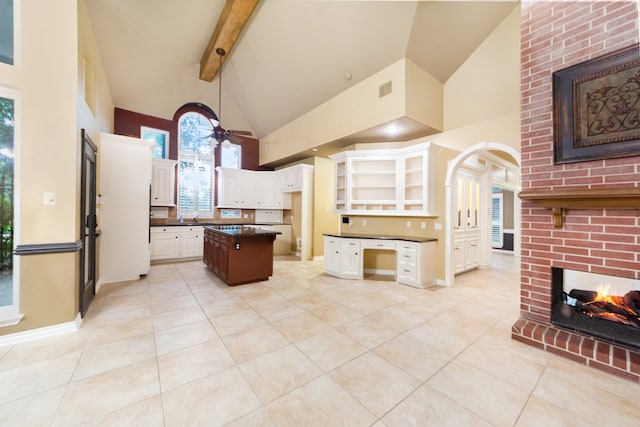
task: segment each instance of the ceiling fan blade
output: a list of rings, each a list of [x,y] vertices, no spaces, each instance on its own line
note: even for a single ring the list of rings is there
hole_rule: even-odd
[[[251,131],[235,130],[228,130],[227,133],[232,134],[242,135],[251,136],[253,135]]]

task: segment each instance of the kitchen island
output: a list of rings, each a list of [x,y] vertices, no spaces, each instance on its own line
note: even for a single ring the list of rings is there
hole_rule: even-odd
[[[204,226],[204,246],[203,261],[211,271],[226,283],[231,286],[266,280],[273,274],[273,242],[279,232],[257,228],[234,225],[230,226]]]

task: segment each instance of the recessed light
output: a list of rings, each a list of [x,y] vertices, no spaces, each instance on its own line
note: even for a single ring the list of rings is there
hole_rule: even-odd
[[[317,152],[318,150],[318,148],[312,148],[312,150],[310,151]]]
[[[386,130],[387,134],[392,135],[396,135],[400,130],[400,128],[398,126],[394,125],[390,125],[386,127]]]

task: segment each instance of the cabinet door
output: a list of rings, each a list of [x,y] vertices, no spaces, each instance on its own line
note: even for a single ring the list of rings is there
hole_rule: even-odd
[[[340,239],[335,237],[328,236],[324,236],[324,268],[327,273],[339,275],[340,273]]]
[[[201,231],[191,231],[187,232],[183,232],[180,239],[181,243],[181,258],[194,258],[201,257],[203,254],[204,239]]]
[[[461,272],[465,270],[465,246],[461,244],[453,246],[453,252],[454,272],[457,273]]]
[[[266,209],[272,209],[278,207],[276,201],[277,178],[274,172],[259,172],[252,175],[249,185],[253,188],[256,202],[254,206],[255,208]]]
[[[180,242],[179,233],[176,231],[165,231],[161,232],[151,232],[151,260],[156,260],[177,259],[180,255]]]
[[[355,239],[341,239],[341,271],[342,276],[358,278],[362,277],[362,254],[359,240]]]
[[[221,279],[226,280],[228,276],[228,247],[227,243],[217,240],[215,242],[215,256],[214,271]]]
[[[240,198],[241,194],[240,190],[242,186],[239,174],[234,171],[223,171],[219,169],[218,172],[218,199],[217,206],[222,207],[241,207],[241,202]]]
[[[175,173],[176,162],[172,160],[158,159],[153,159],[152,168],[151,206],[175,206],[174,199]]]
[[[465,269],[470,269],[476,267],[480,265],[480,260],[479,241],[473,241],[465,243]]]

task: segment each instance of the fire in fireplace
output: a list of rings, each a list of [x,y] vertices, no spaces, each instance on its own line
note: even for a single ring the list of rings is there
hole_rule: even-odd
[[[640,349],[640,281],[631,279],[552,267],[552,294],[551,323],[555,325],[591,335],[612,342]]]

